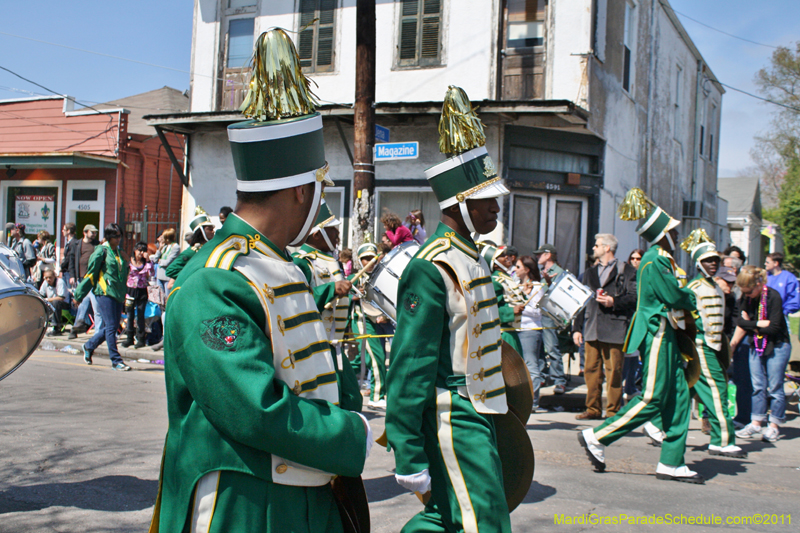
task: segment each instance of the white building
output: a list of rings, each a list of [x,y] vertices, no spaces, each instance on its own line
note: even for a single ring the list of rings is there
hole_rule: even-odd
[[[619,222],[615,210],[628,188],[638,185],[673,216],[691,218],[687,228],[701,225],[722,238],[717,211],[717,153],[722,89],[668,4],[668,0],[379,0],[376,7],[376,122],[389,129],[391,142],[419,141],[419,159],[376,163],[376,214],[386,207],[403,217],[411,208],[422,208],[431,227],[438,217],[437,205],[424,179],[422,170],[445,159],[437,147],[437,124],[443,96],[449,84],[465,88],[486,126],[487,148],[513,192],[502,207],[507,240],[526,255],[546,241],[556,244],[561,264],[575,272],[582,271],[596,232],[613,232],[621,239],[620,256],[639,246],[634,223]],[[150,124],[189,135],[187,171],[192,184],[185,192],[183,213],[191,213],[197,203],[211,212],[235,202],[235,178],[225,128],[242,117],[237,110],[246,88],[253,43],[260,32],[276,26],[292,31],[309,76],[316,84],[325,126],[326,152],[337,186],[326,198],[348,220],[351,198],[352,106],[355,90],[356,0],[195,0],[190,113],[151,117]]]

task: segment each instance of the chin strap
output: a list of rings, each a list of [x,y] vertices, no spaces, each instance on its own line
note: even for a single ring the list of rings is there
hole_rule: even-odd
[[[200,234],[205,242],[208,242],[208,239],[204,230],[204,226],[201,226],[200,229]]]
[[[321,201],[321,182],[315,180],[314,189],[314,197],[312,204],[305,221],[300,231],[293,241],[290,242],[289,246],[297,246],[303,243],[313,223],[316,218],[318,209]]]
[[[322,228],[318,228],[318,230],[322,236],[324,241],[328,247],[330,253],[333,254],[334,258],[338,260],[338,249],[335,248],[329,238],[327,232],[324,227]]]
[[[671,248],[670,252],[672,252],[676,250],[676,246],[669,232],[668,231],[665,235],[665,236],[669,243]]]
[[[470,233],[477,233],[473,224],[466,205],[466,200],[463,202],[459,202],[459,208],[462,215],[463,220],[466,226]]]

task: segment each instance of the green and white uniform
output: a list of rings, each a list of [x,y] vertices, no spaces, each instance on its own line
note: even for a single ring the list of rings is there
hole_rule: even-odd
[[[339,407],[339,386],[326,331],[303,273],[293,264],[291,258],[236,214],[231,214],[222,229],[199,251],[177,279],[168,305],[165,344],[165,373],[169,418],[157,506],[151,531],[274,532],[298,531],[315,532],[341,531],[341,521],[329,483],[334,475],[358,476],[364,469],[366,431],[360,416]]]
[[[386,397],[386,367],[385,338],[375,337],[356,341],[359,347],[358,353],[350,364],[357,377],[361,372],[361,354],[364,353],[364,362],[366,369],[371,370],[370,383],[370,400],[376,402]],[[368,303],[359,299],[354,301],[351,314],[351,330],[354,335],[379,335],[376,326],[376,320],[382,313]],[[363,291],[366,284],[366,275],[357,280],[358,287]]]
[[[689,290],[680,287],[676,275],[676,265],[671,255],[658,245],[653,245],[643,256],[638,273],[637,309],[628,332],[624,350],[629,353],[638,349],[643,358],[643,394],[634,398],[616,415],[594,429],[594,435],[601,444],[609,445],[642,424],[660,415],[666,437],[663,439],[660,462],[666,466],[679,467],[685,465],[684,456],[689,420],[689,393],[675,331],[679,328],[677,316],[683,313],[675,310],[695,310],[695,294]]]
[[[424,510],[405,525],[402,532],[511,531],[509,514],[504,495],[502,472],[491,413],[507,413],[505,387],[501,370],[501,336],[497,300],[488,266],[471,240],[460,236],[442,223],[404,270],[399,284],[397,330],[392,346],[392,364],[388,374],[386,430],[388,439],[394,451],[397,476],[411,476],[428,470],[431,478],[431,498]]]
[[[512,330],[520,328],[521,322],[521,315],[514,315],[514,306],[525,304],[525,297],[518,283],[510,276],[498,269],[493,271],[492,276],[493,285],[498,299],[498,306],[502,330],[502,337],[510,346],[516,350],[518,354],[522,355],[522,348],[517,331]]]
[[[722,349],[722,343],[728,342],[723,333],[724,327],[725,301],[723,292],[713,279],[700,274],[687,286],[695,293],[697,301],[697,310],[693,312],[697,329],[697,336],[695,340],[701,371],[700,377],[692,389],[709,413],[709,420],[711,428],[710,445],[724,447],[735,444],[735,436],[733,423],[729,413],[727,396],[728,382],[725,371],[720,363],[720,353]]]

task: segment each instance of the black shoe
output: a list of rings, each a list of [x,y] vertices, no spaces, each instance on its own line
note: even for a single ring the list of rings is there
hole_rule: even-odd
[[[133,340],[131,339],[124,339],[120,344],[123,348],[127,348],[131,346],[133,344]]]
[[[80,333],[85,333],[88,329],[88,327],[84,322],[78,321],[71,328],[71,333],[79,334]]]
[[[146,347],[146,345],[144,341],[138,340],[134,346],[134,349],[137,349]]]
[[[73,331],[75,330],[73,329],[69,332],[68,339],[76,339],[78,335],[77,336],[77,332]]]
[[[685,476],[673,476],[666,474],[656,473],[656,478],[660,480],[670,480],[682,482],[686,483],[699,484],[705,484],[705,479],[699,473],[689,477]]]

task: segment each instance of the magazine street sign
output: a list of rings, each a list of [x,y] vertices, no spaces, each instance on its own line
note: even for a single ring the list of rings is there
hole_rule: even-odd
[[[419,143],[415,141],[414,142],[394,143],[384,143],[375,145],[375,161],[405,160],[408,159],[417,159],[419,155]]]

